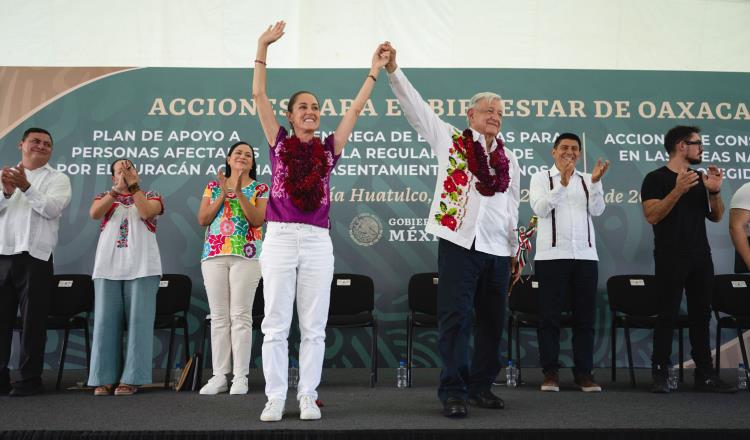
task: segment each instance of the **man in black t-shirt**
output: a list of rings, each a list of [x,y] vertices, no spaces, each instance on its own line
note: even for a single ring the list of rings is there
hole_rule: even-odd
[[[721,220],[724,210],[720,189],[723,177],[721,171],[716,166],[709,166],[706,174],[690,169],[689,165],[699,165],[702,160],[703,150],[699,127],[675,126],[665,135],[665,147],[670,157],[667,165],[649,173],[643,181],[641,192],[644,214],[648,222],[653,225],[655,274],[659,286],[658,293],[659,312],[654,333],[652,364],[653,384],[652,393],[668,393],[667,374],[672,348],[675,321],[678,314],[684,289],[688,302],[689,332],[693,358],[696,365],[694,389],[702,391],[723,392],[735,392],[736,388],[721,381],[712,369],[709,338],[710,301],[714,272],[710,249],[706,233],[705,218],[717,223]]]

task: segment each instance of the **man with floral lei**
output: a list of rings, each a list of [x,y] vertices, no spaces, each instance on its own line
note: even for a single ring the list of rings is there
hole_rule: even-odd
[[[438,347],[443,366],[438,393],[446,417],[463,417],[467,415],[467,403],[483,408],[502,409],[505,403],[489,390],[501,367],[500,343],[502,334],[509,277],[518,275],[515,253],[518,245],[515,231],[518,218],[520,169],[513,153],[505,148],[499,135],[503,116],[503,102],[497,94],[485,92],[474,95],[467,116],[469,128],[460,130],[441,120],[410,83],[396,64],[396,50],[388,44],[389,62],[386,66],[390,84],[407,120],[430,145],[438,161],[438,179],[426,230],[439,237],[438,254]],[[472,360],[468,365],[470,332],[473,327],[475,332],[475,348]]]
[[[288,386],[288,337],[296,298],[301,337],[299,361],[300,375],[297,390],[301,420],[321,419],[321,413],[317,403],[317,387],[320,381],[325,351],[325,335],[334,265],[334,256],[329,232],[330,174],[343,149],[359,115],[371,94],[380,71],[390,58],[382,43],[378,46],[371,59],[371,66],[352,105],[342,118],[333,134],[322,140],[314,135],[320,128],[321,110],[317,99],[311,92],[301,91],[293,94],[288,103],[287,117],[292,131],[291,136],[278,122],[266,91],[266,64],[268,47],[284,35],[285,22],[281,21],[270,27],[259,37],[253,77],[253,94],[262,128],[269,143],[272,169],[272,184],[266,211],[267,229],[261,261],[261,270],[264,282],[265,317],[262,324],[263,339],[262,358],[268,401],[260,417],[263,422],[280,421],[283,417]]]

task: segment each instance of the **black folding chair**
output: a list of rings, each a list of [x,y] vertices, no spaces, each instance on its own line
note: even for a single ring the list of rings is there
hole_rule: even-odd
[[[87,373],[90,365],[90,356],[91,352],[89,326],[89,320],[90,314],[93,310],[94,298],[94,286],[90,275],[78,274],[53,275],[51,302],[47,322],[47,330],[64,330],[64,338],[59,360],[56,387],[56,391],[61,388],[62,378],[71,330],[83,330],[84,334]],[[22,327],[20,318],[16,322],[15,329],[21,331]]]
[[[510,313],[508,321],[508,359],[513,361],[513,346],[515,342],[515,352],[516,358],[514,362],[518,372],[518,385],[522,382],[521,356],[520,349],[520,328],[532,328],[538,330],[541,318],[539,311],[539,301],[538,294],[539,284],[535,275],[530,275],[521,279],[513,286],[508,303]],[[571,328],[573,324],[573,318],[570,312],[571,308],[568,296],[564,304],[560,322],[560,328]]]
[[[175,330],[179,327],[183,329],[185,364],[190,359],[188,320],[192,287],[192,281],[188,276],[176,274],[164,274],[161,279],[156,298],[156,314],[154,324],[154,329],[170,329],[170,335],[164,384],[165,388],[169,387],[173,367]]]
[[[201,343],[198,349],[199,364],[195,369],[194,392],[202,383],[202,372],[205,367],[206,357],[206,344],[211,326],[211,314],[205,315],[201,338]],[[256,288],[252,310],[252,328],[253,334],[252,341],[253,345],[255,341],[255,331],[260,331],[262,322],[264,318],[264,294],[263,279],[261,278]],[[252,346],[251,348],[251,368],[252,366]]]
[[[378,324],[374,314],[374,282],[369,276],[343,273],[334,275],[331,285],[331,293],[327,328],[359,328],[372,327],[371,360],[370,386],[373,387],[377,381],[378,351]]]
[[[658,289],[655,276],[651,275],[635,274],[637,275],[618,275],[610,277],[607,282],[607,290],[610,309],[612,313],[611,332],[611,370],[612,382],[616,380],[617,328],[624,329],[631,386],[636,388],[630,329],[654,329],[657,321],[657,316],[659,312],[657,299]],[[682,314],[677,317],[676,326],[679,332],[679,378],[682,383],[684,376],[683,365],[684,353],[684,345],[683,341],[684,329],[689,327],[688,317]]]
[[[415,274],[409,279],[408,292],[409,313],[407,317],[407,382],[410,388],[412,385],[413,351],[414,351],[413,342],[416,328],[437,328],[437,297],[438,275],[437,272]]]
[[[735,329],[738,339],[746,375],[750,380],[750,375],[747,352],[744,341],[743,330],[750,329],[750,275],[744,274],[726,274],[714,276],[714,289],[712,299],[712,306],[717,320],[716,339],[716,373],[719,374],[720,368],[721,333],[724,328]]]

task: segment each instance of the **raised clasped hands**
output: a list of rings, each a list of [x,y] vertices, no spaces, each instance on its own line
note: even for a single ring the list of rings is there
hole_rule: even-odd
[[[372,62],[372,67],[378,69],[385,67],[390,61],[390,52],[387,42],[378,45],[377,49],[373,55]]]

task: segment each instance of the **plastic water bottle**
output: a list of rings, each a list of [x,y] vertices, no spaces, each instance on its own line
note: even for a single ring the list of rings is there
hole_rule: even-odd
[[[670,392],[677,391],[678,387],[679,379],[679,365],[674,365],[668,369],[668,380],[667,382]]]
[[[746,372],[746,368],[744,364],[740,363],[738,367],[738,384],[737,388],[740,390],[745,390],[748,388]]]
[[[396,385],[398,389],[406,389],[408,386],[407,373],[406,362],[402,360],[399,365],[396,371]]]
[[[299,370],[296,361],[290,359],[290,365],[288,373],[288,388],[295,388],[298,386],[299,376]]]
[[[517,370],[513,363],[512,359],[510,362],[509,360],[506,369],[506,387],[517,387]]]
[[[179,383],[180,378],[182,374],[182,363],[177,363],[176,367],[172,373],[171,382],[171,388],[175,390],[176,390]]]

